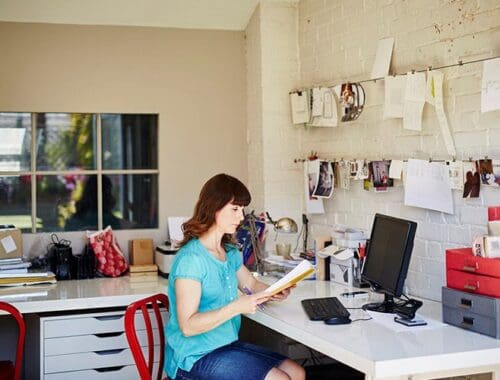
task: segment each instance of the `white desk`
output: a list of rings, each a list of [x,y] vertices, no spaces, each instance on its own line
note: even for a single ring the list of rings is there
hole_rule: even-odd
[[[97,309],[119,307],[124,307],[137,300],[158,293],[166,293],[167,280],[159,276],[157,281],[139,283],[130,282],[130,277],[120,277],[118,278],[99,278],[83,280],[60,281],[53,285],[16,288],[0,288],[0,300],[4,300],[2,296],[8,296],[4,299],[15,306],[22,314],[33,313],[58,312],[63,311]],[[23,290],[27,295],[31,292],[47,292],[46,296],[22,297]],[[9,298],[14,294],[19,294],[19,297]]]
[[[406,327],[397,324],[399,330],[404,327],[405,331],[397,332],[373,320],[356,322],[346,325],[329,326],[321,322],[310,322],[300,304],[300,299],[319,297],[338,296],[346,307],[356,307],[368,302],[368,300],[345,301],[339,294],[348,288],[341,285],[322,281],[302,281],[292,292],[291,296],[286,301],[279,303],[267,303],[265,310],[246,316],[253,320],[350,366],[366,374],[366,379],[424,379],[454,376],[476,373],[493,372],[495,380],[500,380],[500,340],[447,325],[439,325],[433,328],[425,327]],[[441,303],[426,301],[418,314],[441,322]],[[373,293],[371,301],[380,299],[380,295]]]

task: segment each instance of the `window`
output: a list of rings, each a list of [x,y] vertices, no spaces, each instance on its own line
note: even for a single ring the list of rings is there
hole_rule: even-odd
[[[27,232],[96,230],[111,225],[113,229],[158,228],[158,115],[150,114],[21,113],[0,113],[0,224],[12,224]]]

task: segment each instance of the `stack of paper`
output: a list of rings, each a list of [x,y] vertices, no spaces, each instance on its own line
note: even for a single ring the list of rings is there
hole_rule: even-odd
[[[33,285],[37,284],[50,283],[56,283],[55,275],[51,272],[27,272],[18,274],[14,273],[0,273],[0,287],[11,286]]]
[[[310,262],[306,260],[304,260],[285,276],[267,288],[265,292],[271,293],[273,295],[278,293],[294,285],[300,281],[306,278],[315,272],[314,268]]]

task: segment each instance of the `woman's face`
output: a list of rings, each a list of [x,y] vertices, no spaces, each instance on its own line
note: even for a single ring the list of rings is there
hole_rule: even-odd
[[[243,206],[234,205],[229,201],[223,208],[216,212],[215,219],[215,223],[217,227],[221,232],[225,233],[230,234],[234,233],[244,218],[243,211]]]

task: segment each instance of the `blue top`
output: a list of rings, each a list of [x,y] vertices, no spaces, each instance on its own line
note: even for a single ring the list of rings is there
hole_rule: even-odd
[[[201,283],[201,296],[198,312],[206,312],[221,308],[235,300],[238,296],[237,288],[238,284],[236,274],[242,264],[242,256],[235,246],[226,244],[226,261],[220,261],[210,254],[196,237],[181,248],[175,256],[169,276],[168,291],[170,315],[166,330],[166,336],[167,344],[165,353],[166,357],[165,370],[169,378],[175,378],[178,367],[189,372],[195,362],[204,355],[220,347],[231,343],[237,340],[241,322],[241,316],[236,316],[207,332],[188,337],[184,336],[180,329],[177,316],[175,285],[176,279],[191,279]]]

